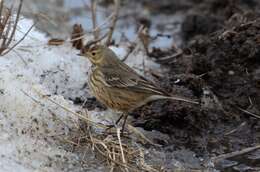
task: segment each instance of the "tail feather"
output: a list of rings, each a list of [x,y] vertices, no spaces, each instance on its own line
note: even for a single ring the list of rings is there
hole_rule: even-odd
[[[173,100],[182,101],[195,104],[201,104],[197,101],[193,100],[190,99],[177,96],[167,96],[159,95],[155,95],[151,97],[151,100],[165,99],[169,99]]]
[[[201,104],[197,101],[189,99],[176,96],[172,96],[170,97],[166,97],[166,98],[174,100],[182,101],[195,104]]]

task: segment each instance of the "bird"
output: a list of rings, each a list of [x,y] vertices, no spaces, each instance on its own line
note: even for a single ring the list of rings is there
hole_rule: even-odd
[[[116,122],[117,125],[124,116],[124,119],[122,127],[121,132],[124,132],[125,124],[129,113],[138,108],[152,101],[163,99],[167,99],[188,102],[188,103],[199,104],[199,102],[186,98],[174,95],[169,94],[151,81],[139,74],[129,66],[120,60],[114,52],[110,48],[105,45],[99,45],[97,44],[92,47],[86,46],[81,49],[80,56],[83,56],[89,59],[92,65],[90,70],[88,74],[88,83],[90,90],[96,99],[107,107],[113,110],[118,111],[122,113]]]

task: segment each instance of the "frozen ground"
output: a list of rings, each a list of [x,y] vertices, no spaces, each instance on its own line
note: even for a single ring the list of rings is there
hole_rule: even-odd
[[[90,153],[88,156],[90,163],[82,167],[79,156],[75,153],[69,152],[64,149],[56,138],[67,134],[69,130],[77,125],[78,119],[73,115],[47,100],[43,95],[47,95],[52,99],[74,111],[80,111],[80,107],[75,105],[69,100],[78,97],[85,98],[89,97],[88,90],[85,86],[88,68],[90,67],[90,63],[85,59],[76,55],[79,52],[71,47],[69,42],[59,46],[48,46],[47,43],[48,38],[43,34],[33,29],[23,42],[16,47],[15,50],[0,58],[0,95],[1,99],[0,106],[0,172],[24,171],[28,172],[33,171],[83,171],[87,169],[90,171],[104,171],[103,166],[99,163],[95,162],[94,156]],[[137,54],[129,56],[127,60],[129,64],[137,69],[142,69],[144,63],[146,67],[158,68],[158,65],[147,59],[145,54]],[[22,19],[19,23],[19,30],[16,35],[16,41],[20,39],[33,22],[27,19]],[[121,57],[126,53],[125,49],[121,47],[112,47]],[[90,112],[95,120],[100,120],[97,116],[97,111]]]

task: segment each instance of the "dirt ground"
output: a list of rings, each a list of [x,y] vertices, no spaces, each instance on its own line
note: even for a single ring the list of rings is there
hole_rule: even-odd
[[[154,58],[164,66],[171,70],[162,77],[158,77],[162,87],[173,94],[177,94],[184,95],[191,98],[198,98],[201,102],[201,106],[196,106],[184,103],[169,101],[157,101],[143,107],[132,114],[135,118],[135,126],[142,127],[147,130],[158,130],[169,135],[170,139],[167,142],[162,139],[158,139],[158,143],[164,144],[166,150],[170,145],[174,145],[173,150],[184,148],[194,151],[198,156],[207,157],[211,157],[256,145],[260,142],[260,120],[253,115],[260,115],[260,12],[260,2],[252,0],[248,1],[244,0],[236,1],[228,0],[220,1],[216,0],[204,1],[198,1],[192,0],[178,3],[176,1],[163,1],[162,5],[149,5],[146,0],[143,5],[146,5],[155,12],[162,11],[169,12],[179,10],[184,10],[187,14],[182,25],[182,33],[184,41],[182,46],[183,52],[181,55],[175,56],[166,60],[159,60],[163,57],[172,55],[176,52],[174,48],[166,51],[159,48],[154,48],[150,56]],[[260,167],[260,158],[258,150],[251,153],[217,163],[217,168],[222,171],[257,171]]]

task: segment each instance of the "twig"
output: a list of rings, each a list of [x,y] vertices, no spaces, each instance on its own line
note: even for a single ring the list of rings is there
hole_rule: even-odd
[[[2,16],[3,7],[4,3],[4,0],[0,0],[0,16]],[[0,20],[1,20],[1,19],[0,18]]]
[[[5,25],[4,24],[3,34],[1,38],[2,40],[1,48],[4,50],[8,47],[9,43],[8,45],[6,42],[9,38],[10,40],[14,39],[12,37],[8,37],[9,33],[11,30],[12,23],[11,19],[9,19],[12,14],[11,14],[11,10],[8,10],[10,13],[6,14],[8,15],[7,18]]]
[[[130,46],[128,51],[126,55],[125,55],[121,61],[123,61],[123,63],[134,50],[135,48],[135,44],[131,44],[134,46]]]
[[[107,33],[98,39],[93,41],[89,41],[85,46],[85,48],[90,48],[90,46],[99,42],[105,38],[106,36],[107,38]]]
[[[94,39],[97,40],[99,35],[99,28],[95,27],[97,26],[96,14],[96,10],[97,4],[96,0],[91,0],[91,7],[92,21],[94,35]]]
[[[135,169],[132,165],[131,167],[129,163],[129,165],[123,164],[115,160],[110,157],[109,157],[102,151],[98,148],[96,146],[96,148],[102,156],[106,157],[111,161],[118,165],[123,166],[121,167],[125,167],[132,170],[133,171],[139,172],[138,171],[140,170]]]
[[[1,55],[6,55],[8,53],[13,49],[20,43],[21,43],[33,28],[36,24],[35,22],[28,30],[21,39],[17,42],[10,48]]]
[[[136,48],[138,43],[137,44],[138,39],[139,35],[138,37],[139,33],[141,33],[142,29],[143,31],[144,26],[143,25],[139,27],[137,34],[134,40],[131,44],[130,49],[127,53],[123,58],[122,60],[123,62],[128,58],[131,53],[135,51]]]
[[[23,58],[21,54],[19,54],[16,50],[12,51],[18,56],[25,65],[26,66],[28,66],[28,64],[24,58]]]
[[[106,45],[108,46],[111,42],[113,33],[115,28],[117,19],[118,17],[120,4],[120,0],[114,0],[115,5],[115,9],[113,17],[111,26],[110,27],[109,34],[108,32],[108,37],[106,41]]]
[[[91,34],[95,32],[93,31],[85,31],[82,36],[75,38],[72,39],[68,41],[64,41],[67,42],[69,42],[78,40],[84,38],[87,34]],[[100,30],[104,30],[108,28],[106,28],[100,28]],[[109,34],[105,34],[106,36]],[[100,40],[100,39],[101,38],[97,39]],[[99,26],[98,25],[98,27],[99,27]]]
[[[32,100],[36,103],[42,106],[44,105],[42,104],[41,103],[41,102],[35,98],[31,96],[26,92],[24,90],[20,89],[21,92]]]
[[[108,21],[109,23],[110,19],[114,16],[113,12],[111,15],[107,17],[104,21],[95,28],[94,29],[92,32],[96,32],[94,31],[99,30],[99,32],[102,26],[107,24]]]
[[[239,129],[247,124],[247,122],[244,122],[242,123],[237,127],[234,129],[233,129],[230,131],[224,134],[226,136],[227,136],[234,133],[235,132],[239,130]]]
[[[250,104],[249,108],[253,106],[253,103],[251,97],[250,96],[248,97]]]
[[[43,107],[45,107],[43,103],[39,100],[38,100],[32,96],[30,95],[28,95],[30,94],[24,91],[25,90],[20,89],[21,92],[28,97],[33,101],[39,105]],[[58,120],[68,127],[69,129],[69,126],[63,121],[59,119]],[[55,112],[54,112],[50,109],[47,110],[52,114],[56,115]],[[77,125],[76,128],[78,128]]]
[[[173,59],[183,54],[183,51],[180,49],[177,51],[178,52],[172,55],[163,57],[158,59],[158,61],[168,61]]]
[[[258,119],[260,119],[260,116],[251,112],[248,111],[239,107],[236,108],[243,112],[252,116]]]
[[[260,145],[256,145],[256,146],[246,148],[239,151],[235,151],[230,153],[220,155],[216,157],[212,158],[212,160],[215,164],[216,163],[221,160],[230,158],[240,155],[247,153],[248,153],[255,150],[260,148]]]
[[[2,39],[1,48],[0,46],[1,51],[0,53],[1,53],[6,49],[7,45],[6,46],[5,42],[7,38],[7,35],[5,35],[5,31],[6,26],[9,27],[7,26],[9,21],[9,26],[10,28],[10,24],[9,19],[11,15],[10,9],[5,9],[7,10],[6,14],[3,14],[3,16],[1,15],[0,17],[4,17],[3,18],[3,21],[1,21],[2,28],[1,29],[0,35],[0,39]],[[9,28],[6,29],[7,30],[9,30]]]
[[[41,42],[43,40],[41,40],[34,36],[28,35],[26,36],[35,41]],[[18,25],[17,26],[17,31],[23,34],[27,33],[25,32],[24,32],[20,29],[23,28]],[[44,40],[45,46],[46,44]]]
[[[68,124],[61,119],[60,118],[56,118],[56,116],[58,116],[56,112],[55,112],[51,109],[47,108],[49,109],[47,109],[49,113],[53,116],[55,116],[55,119],[59,121],[68,128],[71,128]],[[76,125],[75,119],[72,119],[76,128],[78,129],[79,127],[80,126]],[[67,135],[64,133],[62,134],[58,134],[61,135]],[[54,136],[58,136],[56,135],[51,135]],[[48,136],[50,136],[49,134]],[[44,105],[43,106],[44,108]]]
[[[65,110],[81,118],[81,119],[85,119],[84,120],[89,122],[93,124],[102,128],[107,128],[105,125],[101,124],[91,120],[92,119],[87,118],[84,116],[71,110],[64,106],[56,102],[47,96],[47,99],[51,102],[59,106]]]
[[[116,158],[115,149],[113,146],[112,150],[112,154],[113,156],[112,158],[115,162]],[[113,162],[112,162],[110,170],[110,172],[113,172],[114,170],[115,163]]]
[[[142,24],[140,32],[138,32],[138,37],[139,35],[140,40],[142,43],[144,48],[147,55],[149,55],[149,45],[151,41],[151,36],[150,38],[148,27],[146,27],[143,25]]]
[[[23,0],[20,0],[19,6],[18,9],[16,18],[13,28],[12,32],[9,38],[10,38],[7,43],[8,46],[11,42],[12,40],[12,39],[14,36],[16,29],[17,25],[20,15],[23,2]]]
[[[58,103],[52,99],[48,96],[43,94],[37,90],[35,90],[36,92],[44,98],[45,98],[54,104],[60,107],[66,111],[72,113],[72,114],[77,116],[82,119],[89,122],[90,123],[102,128],[106,128],[108,127],[103,124],[98,123],[86,117],[85,116],[75,112],[66,107],[65,106]]]
[[[120,147],[121,154],[122,158],[122,162],[125,164],[127,164],[125,159],[124,152],[122,146],[122,144],[120,136],[120,130],[121,129],[117,128],[117,134],[118,140]],[[128,172],[128,169],[126,168],[124,169]]]

